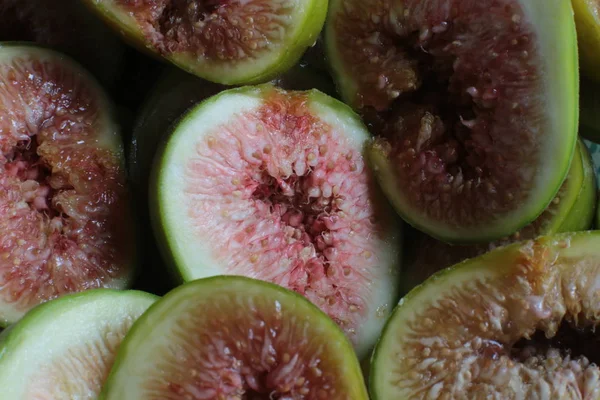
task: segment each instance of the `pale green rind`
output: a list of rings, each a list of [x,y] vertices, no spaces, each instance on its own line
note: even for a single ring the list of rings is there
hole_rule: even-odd
[[[62,64],[76,73],[78,77],[88,86],[98,105],[99,115],[95,129],[103,132],[97,141],[98,147],[110,150],[118,160],[122,171],[126,171],[124,151],[121,136],[120,128],[117,122],[115,107],[95,77],[78,63],[70,57],[45,46],[28,42],[0,42],[0,64],[15,57],[26,55],[39,59],[44,59]],[[137,247],[132,239],[130,259],[124,261],[123,265],[127,266],[125,274],[106,283],[103,287],[115,289],[124,289],[130,285],[137,271]],[[0,327],[5,327],[15,322],[24,315],[24,311],[7,310],[7,304],[0,303]],[[129,221],[122,221],[123,224],[133,224],[133,219]]]
[[[576,156],[572,163],[572,170],[576,162],[581,165],[581,185],[573,204],[559,226],[556,232],[575,232],[589,229],[593,222],[597,204],[597,186],[591,158],[586,146],[580,139],[578,143]]]
[[[26,314],[23,318],[0,335],[0,384],[4,398],[21,399],[22,392],[36,375],[41,367],[56,361],[60,354],[87,343],[97,328],[105,328],[113,322],[118,325],[124,317],[139,316],[159,297],[144,292],[103,289],[95,289],[80,293],[72,294],[38,305]]]
[[[219,62],[198,61],[196,56],[189,54],[166,54],[161,56],[173,64],[188,72],[210,81],[227,85],[234,85],[264,83],[272,79],[288,70],[299,61],[305,50],[315,43],[324,24],[328,5],[327,0],[308,0],[308,4],[304,4],[299,0],[292,17],[296,20],[289,26],[293,27],[284,40],[277,44],[277,50],[270,49],[268,53],[255,58],[239,62],[235,65]],[[145,38],[135,18],[131,14],[121,10],[114,0],[83,0],[103,16],[105,20],[116,29],[133,44],[146,50],[158,56],[158,52]]]
[[[459,244],[481,243],[493,241],[511,235],[536,219],[544,210],[555,196],[567,175],[576,145],[578,124],[579,90],[578,58],[575,26],[571,4],[562,0],[552,0],[542,2],[524,1],[520,2],[536,30],[542,71],[545,81],[543,100],[548,111],[546,117],[553,131],[544,133],[544,138],[539,140],[543,146],[539,155],[540,160],[532,190],[525,202],[517,209],[509,214],[498,216],[497,220],[482,225],[459,227],[449,225],[428,217],[420,210],[410,205],[402,192],[402,188],[397,187],[395,175],[391,163],[383,153],[374,149],[370,152],[371,164],[376,171],[382,188],[401,217],[418,229],[442,241]],[[333,20],[337,10],[342,4],[342,0],[332,0],[326,30],[328,56],[338,83],[338,87],[344,99],[351,102],[355,96],[356,86],[349,79],[335,47]]]
[[[408,325],[406,321],[413,315],[417,314],[437,299],[442,299],[445,293],[462,284],[484,278],[491,280],[510,274],[521,254],[520,249],[524,245],[533,241],[514,243],[514,244],[494,250],[479,257],[467,260],[437,273],[409,292],[399,303],[388,320],[371,359],[371,370],[369,379],[371,399],[376,400],[409,400],[409,396],[388,384],[393,365],[402,355],[394,351],[394,338],[402,334]],[[536,242],[555,247],[558,243],[570,243],[567,247],[561,246],[561,254],[566,258],[573,257],[577,258],[600,257],[600,231],[588,231],[575,233],[565,233],[538,238]]]
[[[327,343],[337,350],[330,355],[337,357],[345,370],[343,375],[347,384],[347,392],[352,394],[347,400],[367,400],[368,396],[362,378],[359,364],[351,344],[337,325],[315,306],[303,297],[279,286],[262,281],[236,276],[219,276],[194,281],[176,288],[150,307],[134,324],[120,347],[113,367],[100,397],[101,400],[144,400],[140,397],[132,396],[136,382],[143,383],[145,376],[140,376],[141,366],[145,365],[142,360],[147,354],[151,354],[157,350],[157,344],[170,339],[162,337],[161,332],[169,328],[179,315],[172,311],[186,312],[185,303],[193,303],[193,298],[209,298],[215,293],[246,294],[248,298],[255,296],[266,297],[274,302],[278,301],[288,312],[284,314],[284,318],[292,318],[292,316],[311,317],[312,329],[327,333]],[[202,327],[198,326],[196,332],[185,332],[185,334],[194,335],[201,331]],[[230,324],[236,324],[233,319]]]
[[[195,241],[193,232],[186,231],[189,227],[176,215],[180,206],[173,202],[173,196],[182,190],[178,181],[181,177],[180,166],[187,157],[178,149],[194,148],[193,143],[177,144],[188,130],[199,137],[204,134],[205,120],[214,123],[219,119],[219,123],[226,121],[232,111],[227,109],[234,103],[250,102],[248,110],[260,106],[271,90],[277,90],[270,83],[258,86],[229,89],[196,105],[174,124],[174,131],[163,144],[155,159],[151,176],[150,203],[152,225],[164,258],[182,282],[226,273],[226,269],[213,260],[209,243],[199,243]],[[386,222],[385,232],[380,240],[382,267],[377,270],[371,283],[368,315],[357,336],[357,353],[360,359],[368,354],[391,310],[391,304],[395,304],[399,294],[399,285],[398,276],[400,265],[401,224],[383,195],[375,191],[374,200],[378,207],[388,208],[390,217]],[[330,125],[344,132],[356,148],[364,149],[369,137],[368,132],[358,117],[347,105],[316,90],[306,91],[309,106],[316,115]],[[373,184],[374,190],[378,191],[377,185]],[[177,167],[177,173],[171,172]],[[189,255],[193,248],[194,255]]]

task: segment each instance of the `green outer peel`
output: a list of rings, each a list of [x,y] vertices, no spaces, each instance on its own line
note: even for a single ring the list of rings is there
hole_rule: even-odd
[[[544,133],[543,147],[540,151],[540,166],[531,193],[521,207],[485,225],[459,227],[441,223],[437,220],[425,216],[422,211],[411,206],[403,195],[402,188],[397,187],[394,168],[384,151],[376,146],[372,146],[370,153],[370,161],[384,191],[397,211],[404,220],[416,228],[438,239],[449,243],[464,244],[489,242],[512,234],[531,222],[540,215],[557,193],[568,172],[575,148],[578,127],[579,89],[578,57],[575,26],[571,3],[561,0],[539,1],[520,1],[525,13],[535,25],[540,55],[547,55],[539,60],[543,63],[541,70],[545,72],[546,86],[544,100],[548,109],[547,118],[552,131]],[[356,87],[342,62],[335,44],[334,19],[344,0],[331,0],[327,23],[325,28],[328,58],[339,90],[344,100],[352,104],[356,91]]]
[[[21,399],[25,388],[31,384],[31,380],[42,367],[56,361],[61,354],[70,350],[79,344],[85,344],[90,337],[95,337],[100,329],[106,329],[113,322],[120,322],[124,318],[141,315],[159,297],[143,292],[130,290],[126,291],[107,289],[94,289],[80,293],[72,294],[38,305],[27,313],[20,321],[0,334],[0,387],[2,387],[2,397],[8,399]]]
[[[0,42],[0,64],[8,59],[26,54],[38,59],[44,59],[61,63],[77,73],[79,78],[90,88],[90,92],[95,98],[102,116],[98,121],[96,129],[104,133],[98,137],[98,146],[110,149],[120,161],[122,171],[126,171],[124,151],[121,136],[121,129],[117,121],[116,108],[95,77],[69,56],[45,46],[36,43],[16,42]],[[125,274],[105,284],[105,288],[116,289],[128,288],[138,272],[138,251],[134,238],[131,242],[131,254],[129,259],[123,262],[128,268]],[[11,314],[7,316],[7,311],[0,301],[0,328],[13,324],[22,317],[23,313],[9,310]],[[133,224],[133,220],[121,222]]]
[[[238,65],[232,66],[223,63],[198,61],[197,55],[189,54],[178,54],[162,55],[166,60],[188,72],[210,81],[227,85],[253,84],[266,82],[287,71],[299,61],[305,51],[315,43],[324,24],[327,11],[327,0],[297,0],[297,15],[292,16],[295,20],[285,38],[278,46],[277,51],[271,51],[266,55],[259,58],[240,61]],[[83,0],[133,45],[155,56],[160,56],[158,52],[145,38],[132,14],[124,11],[116,4],[116,0]]]
[[[572,204],[565,216],[560,220],[560,224],[556,229],[550,228],[546,234],[565,232],[574,232],[589,229],[592,225],[596,208],[597,197],[596,188],[596,181],[591,158],[587,148],[583,142],[579,139],[578,143],[576,156],[573,160],[571,166],[571,170],[573,170],[573,179],[576,175],[580,175],[578,187],[577,195],[574,199],[565,197],[563,201],[570,201]]]
[[[161,344],[169,343],[171,339],[164,335],[180,315],[187,312],[186,303],[194,304],[193,298],[210,298],[216,293],[244,294],[249,298],[257,296],[266,297],[280,303],[283,309],[288,309],[283,318],[302,317],[310,317],[312,328],[328,335],[328,344],[337,350],[330,355],[337,357],[340,365],[344,368],[344,375],[349,400],[367,400],[368,396],[362,377],[359,364],[351,344],[337,325],[320,310],[301,295],[270,283],[240,276],[219,276],[193,281],[176,288],[154,304],[134,324],[120,347],[113,367],[99,400],[142,400],[141,394],[136,389],[146,378],[141,367],[153,362],[152,356]],[[199,333],[203,327],[197,326]],[[183,332],[190,335],[196,332]],[[229,322],[235,324],[234,319]]]
[[[598,14],[600,7],[597,0],[572,0],[571,2],[573,7],[578,36],[578,44],[580,56],[580,61],[582,73],[595,80],[600,83],[600,15]]]
[[[173,125],[173,131],[158,151],[154,161],[150,179],[150,209],[152,226],[163,258],[169,265],[177,280],[185,282],[200,278],[225,274],[224,267],[213,261],[208,243],[196,243],[186,224],[173,224],[170,220],[180,208],[169,195],[178,192],[179,183],[175,183],[169,168],[180,168],[180,161],[187,158],[179,151],[190,146],[189,142],[184,146],[178,145],[178,136],[183,136],[192,129],[196,135],[202,134],[207,125],[215,126],[226,121],[232,113],[230,109],[226,111],[218,103],[225,100],[242,110],[251,109],[262,102],[266,94],[275,88],[270,83],[226,90],[196,105]],[[380,201],[382,207],[388,207],[392,216],[386,221],[385,240],[385,250],[381,253],[382,264],[389,267],[377,277],[372,281],[373,304],[394,304],[399,295],[398,273],[400,268],[401,225],[382,193],[373,196],[374,201]],[[329,124],[345,131],[350,139],[355,143],[364,146],[369,137],[368,132],[357,115],[343,103],[314,89],[306,92],[311,110]],[[357,352],[360,359],[366,355],[378,335],[385,318],[379,317],[374,308],[361,328]],[[189,253],[189,243],[193,243],[194,254]]]
[[[407,395],[400,392],[386,383],[393,368],[393,362],[403,356],[394,350],[394,337],[398,337],[405,329],[407,320],[422,309],[437,299],[442,299],[444,294],[460,284],[483,278],[488,278],[492,279],[510,274],[524,244],[531,243],[532,241],[515,243],[511,245],[491,251],[479,257],[467,260],[434,274],[422,284],[410,291],[399,303],[388,320],[371,358],[371,368],[369,380],[371,400],[382,400],[395,399],[399,400],[410,399]],[[540,237],[534,242],[560,249],[562,256],[580,258],[587,256],[598,258],[600,246],[600,231],[588,231],[575,233],[564,233],[551,236]],[[560,243],[571,243],[565,248],[561,248]]]

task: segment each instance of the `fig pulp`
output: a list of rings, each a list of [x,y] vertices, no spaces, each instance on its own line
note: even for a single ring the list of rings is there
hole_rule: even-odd
[[[537,218],[555,196],[567,174],[576,143],[578,94],[578,70],[575,28],[570,3],[562,0],[537,1],[517,0],[441,0],[424,2],[420,0],[389,1],[332,0],[325,32],[328,56],[343,99],[357,109],[380,137],[371,147],[370,160],[384,190],[401,216],[414,227],[440,240],[453,243],[489,242],[514,233]]]
[[[557,195],[545,211],[535,221],[509,237],[486,244],[462,246],[456,245],[450,245],[436,240],[416,230],[412,235],[407,234],[406,253],[401,282],[405,292],[411,289],[436,272],[466,259],[480,255],[495,248],[503,246],[521,240],[533,239],[539,236],[565,232],[575,232],[589,229],[593,221],[596,207],[597,195],[596,181],[592,163],[585,144],[579,140],[576,157],[573,161],[568,175]]]
[[[301,293],[332,317],[350,337],[361,357],[365,355],[376,339],[392,304],[397,302],[400,236],[400,225],[365,164],[363,154],[369,135],[357,116],[344,104],[318,91],[286,91],[268,84],[260,86],[230,89],[194,107],[175,125],[172,133],[155,160],[151,190],[152,221],[164,255],[185,281],[216,275],[243,275],[272,282]]]
[[[499,399],[594,399],[600,398],[600,377],[597,328],[600,311],[600,231],[549,236],[504,247],[436,274],[406,296],[390,318],[374,353],[370,378],[372,399],[494,398]]]
[[[37,304],[65,294],[100,287],[122,288],[127,285],[132,275],[135,252],[128,191],[125,186],[124,159],[119,134],[107,98],[90,75],[64,55],[31,46],[2,44],[0,51],[0,324],[12,323]]]
[[[327,8],[327,0],[190,0],[186,1],[156,0],[131,1],[127,0],[84,0],[130,41],[151,52],[160,55],[186,71],[217,83],[232,85],[265,82],[288,70],[300,59],[305,50],[315,42],[324,22]]]
[[[202,279],[180,286],[155,303],[134,325],[121,346],[103,393],[103,400],[216,399],[306,399],[368,400],[357,358],[349,341],[334,323],[316,307],[299,295],[275,285],[252,279],[231,276]]]
[[[27,400],[96,399],[113,363],[116,352],[123,338],[133,323],[158,297],[143,292],[96,289],[77,294],[71,294],[36,307],[26,314],[24,318],[0,335],[0,384],[2,388],[2,398]]]
[[[146,222],[150,219],[147,207],[149,176],[155,154],[161,141],[165,140],[172,124],[194,105],[225,89],[222,85],[212,83],[175,68],[169,68],[155,86],[143,106],[134,128],[129,153],[129,175],[136,197],[142,205],[138,209],[141,231],[145,232],[144,248],[148,249],[145,253],[145,266],[158,267],[155,273],[140,277],[149,281],[141,284],[151,286],[154,292],[164,292],[165,288],[169,283],[168,279],[157,279],[163,269],[160,261],[160,257],[151,233],[150,226],[146,227]],[[272,83],[284,89],[306,90],[314,87],[328,93],[336,91],[332,83],[313,68],[308,66],[298,65],[276,79]]]

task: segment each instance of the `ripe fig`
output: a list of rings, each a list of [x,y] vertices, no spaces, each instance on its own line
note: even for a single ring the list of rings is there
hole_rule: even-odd
[[[151,280],[148,287],[154,291],[163,292],[169,283],[169,279],[161,279],[156,283],[156,277],[160,275],[163,270],[160,260],[155,244],[149,229],[143,229],[150,217],[146,206],[148,197],[149,176],[154,156],[160,143],[170,131],[170,126],[186,111],[196,104],[226,89],[224,85],[215,84],[175,68],[169,68],[163,75],[150,94],[144,104],[135,125],[129,151],[129,176],[134,188],[135,194],[141,205],[138,209],[141,228],[146,234],[146,241],[143,245],[148,249],[144,255],[147,260],[143,264],[147,266],[157,267],[154,274],[145,274],[142,279]],[[299,90],[307,90],[314,87],[329,94],[335,92],[333,84],[321,74],[311,67],[303,65],[298,65],[271,82],[284,89]]]
[[[232,85],[265,82],[286,71],[299,61],[306,49],[314,43],[324,23],[327,7],[327,0],[189,0],[185,1],[155,0],[132,1],[128,0],[83,0],[89,5],[131,42],[152,53],[157,54],[188,72],[217,83]]]
[[[576,143],[578,96],[578,69],[575,27],[570,3],[562,0],[535,1],[521,0],[445,0],[424,2],[420,0],[384,1],[332,0],[325,33],[328,57],[343,99],[357,109],[380,137],[371,147],[369,158],[384,190],[400,215],[411,225],[440,240],[453,243],[489,242],[514,233],[537,218],[554,198],[567,174]]]
[[[133,323],[158,297],[139,291],[120,291],[105,289],[95,289],[83,293],[73,294],[39,305],[26,314],[24,318],[0,335],[0,384],[2,388],[2,399],[38,400],[47,399],[96,399],[108,374],[121,341]]]
[[[412,235],[406,235],[407,239],[405,260],[401,278],[403,292],[407,292],[438,271],[460,262],[466,259],[478,256],[496,248],[521,240],[533,239],[539,236],[565,232],[572,232],[590,229],[594,218],[597,200],[596,180],[589,154],[585,145],[579,140],[577,154],[573,160],[569,173],[557,195],[544,212],[533,222],[509,237],[486,244],[470,245],[464,246],[447,244],[430,237],[418,231],[414,231]]]
[[[596,0],[572,0],[572,2],[577,30],[577,36],[581,69],[586,76],[600,82],[600,3]]]
[[[174,127],[174,131],[155,160],[151,193],[152,221],[165,257],[185,281],[216,275],[242,275],[269,281],[301,293],[332,317],[350,337],[362,359],[376,339],[392,304],[397,302],[400,243],[400,225],[365,164],[363,154],[369,135],[357,116],[344,104],[318,91],[286,91],[269,84],[259,86],[231,89],[209,99],[189,111]]]
[[[78,0],[0,0],[0,42],[11,41],[22,41],[33,42],[46,46],[69,55],[94,74],[99,81],[107,88],[113,89],[122,65],[121,60],[125,48],[120,39]]]
[[[62,54],[28,45],[4,43],[0,47],[0,320],[1,325],[14,322],[35,305],[67,293],[100,287],[121,288],[126,286],[132,276],[135,254],[129,197],[125,184],[124,160],[122,146],[109,101],[94,79],[77,64]]]
[[[374,353],[370,378],[372,399],[464,399],[600,399],[600,377],[597,326],[599,322],[600,304],[600,231],[591,231],[547,236],[498,249],[440,272],[412,291],[403,299],[389,320]]]
[[[302,399],[368,400],[357,358],[349,341],[334,323],[314,305],[297,294],[267,282],[235,276],[220,276],[195,281],[178,287],[156,303],[134,324],[119,350],[115,363],[103,392],[103,400],[196,399]]]

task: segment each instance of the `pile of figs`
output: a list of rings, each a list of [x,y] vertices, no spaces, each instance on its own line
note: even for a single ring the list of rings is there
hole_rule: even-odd
[[[581,0],[0,0],[0,328],[0,398],[9,400],[74,399],[138,400],[586,399],[600,399],[600,230],[598,202],[600,119],[600,3]]]

